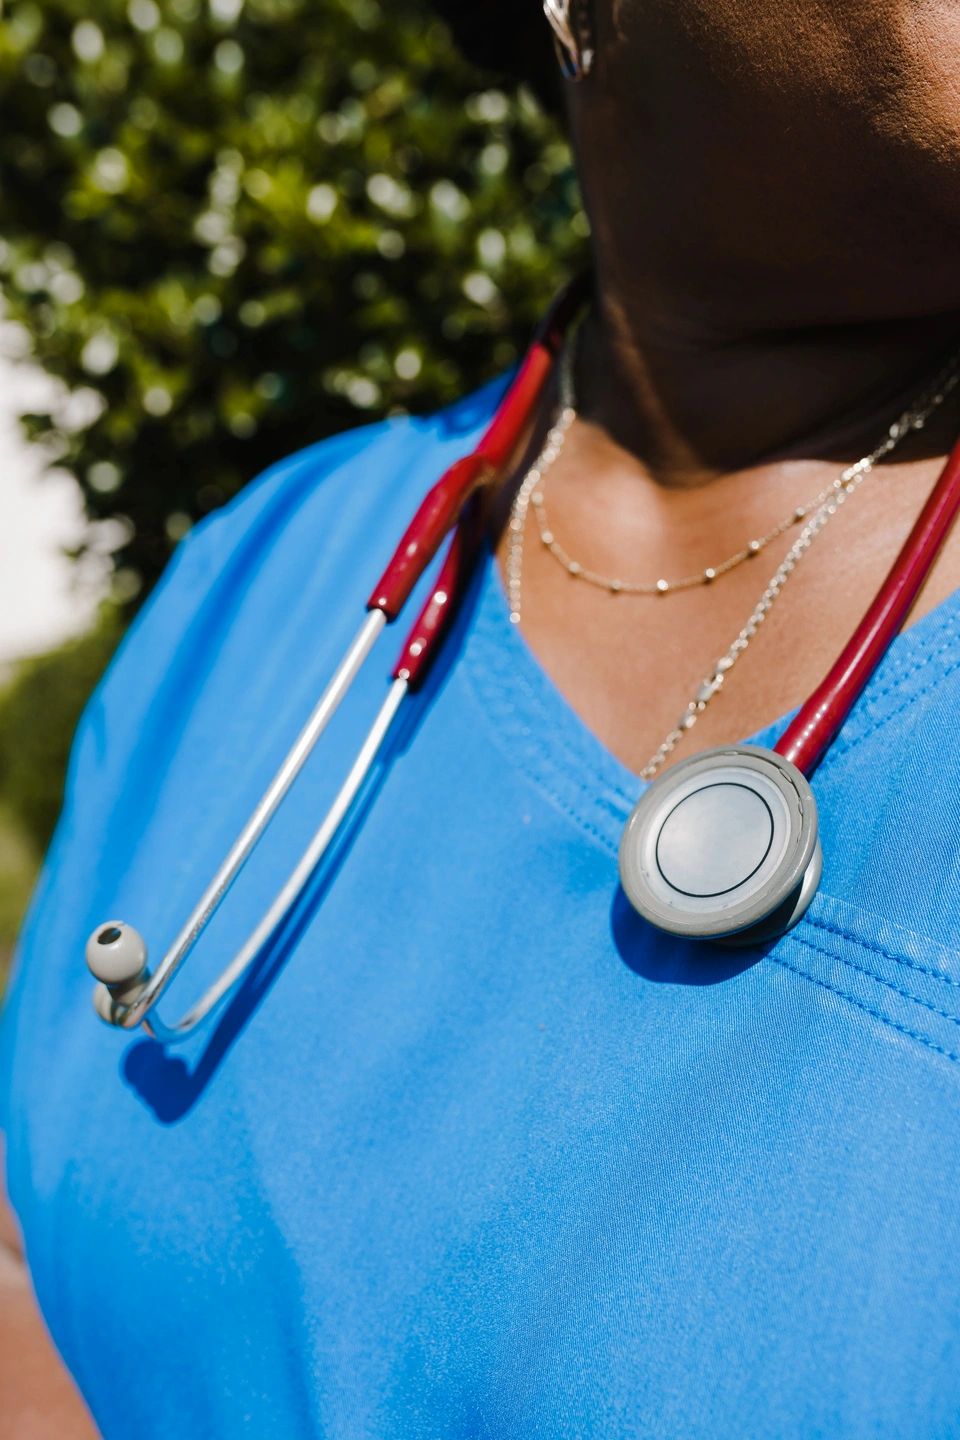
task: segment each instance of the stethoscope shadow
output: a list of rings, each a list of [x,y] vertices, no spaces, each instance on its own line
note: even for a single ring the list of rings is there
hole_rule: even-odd
[[[124,1081],[163,1125],[174,1125],[186,1117],[202,1097],[235,1044],[278,979],[337,878],[396,760],[410,748],[425,718],[445,686],[462,648],[479,595],[483,568],[491,560],[486,552],[478,565],[453,624],[421,689],[405,701],[380,758],[336,839],[294,907],[221,1009],[199,1058],[191,1065],[182,1053],[152,1038],[137,1039],[124,1053],[121,1065]]]
[[[707,941],[694,941],[671,936],[657,931],[633,909],[622,888],[618,885],[611,908],[610,925],[614,944],[623,963],[634,973],[649,981],[659,984],[697,986],[715,985],[734,979],[760,962],[773,946],[774,941],[746,948],[729,948]]]
[[[181,1052],[150,1037],[137,1041],[125,1053],[122,1064],[123,1078],[162,1124],[173,1125],[183,1119],[199,1101],[229,1053],[279,977],[339,873],[389,768],[384,764],[363,795],[336,842],[290,913],[227,1000],[197,1061],[191,1065]]]

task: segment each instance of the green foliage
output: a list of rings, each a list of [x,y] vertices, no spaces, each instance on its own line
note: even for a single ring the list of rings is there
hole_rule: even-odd
[[[0,993],[2,991],[15,942],[28,902],[37,866],[37,853],[20,825],[5,807],[0,806]]]
[[[64,776],[72,737],[82,709],[113,652],[121,633],[119,618],[113,609],[105,609],[96,628],[89,634],[46,655],[20,664],[6,689],[0,693],[0,789],[8,816],[35,850],[41,854],[52,833],[60,809]]]
[[[96,627],[87,635],[41,657],[19,663],[0,694],[0,936],[0,993],[3,988],[10,957],[35,879],[38,862],[50,838],[61,807],[64,778],[72,739],[81,711],[110,658],[122,632],[121,617],[114,607],[104,607]]]
[[[0,15],[0,265],[8,318],[20,323],[42,368],[63,380],[73,399],[25,419],[29,433],[79,478],[92,518],[122,517],[126,539],[118,552],[118,598],[128,599],[153,581],[191,520],[222,503],[266,463],[326,433],[407,406],[428,410],[466,391],[511,363],[557,283],[583,260],[586,230],[563,136],[528,94],[499,89],[467,66],[422,0],[15,0]]]

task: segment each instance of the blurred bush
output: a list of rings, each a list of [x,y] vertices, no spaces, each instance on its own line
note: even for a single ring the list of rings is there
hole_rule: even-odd
[[[0,993],[3,986],[16,938],[32,887],[38,861],[38,853],[29,843],[28,838],[4,805],[0,804]]]
[[[65,401],[24,419],[29,435],[78,478],[92,519],[120,519],[116,599],[129,607],[154,582],[172,547],[197,516],[219,505],[268,462],[331,431],[407,406],[431,410],[510,364],[556,284],[583,260],[586,232],[564,139],[529,93],[499,86],[465,65],[443,23],[419,0],[14,0],[0,11],[0,271],[8,319],[18,323],[24,349],[67,387]]]
[[[0,987],[28,900],[39,857],[43,854],[59,814],[64,780],[71,741],[81,710],[110,658],[123,630],[120,617],[114,607],[104,607],[97,625],[87,636],[71,641],[44,656],[20,664],[0,693],[0,938]]]
[[[0,692],[0,791],[8,814],[19,826],[33,849],[42,853],[52,834],[61,805],[63,783],[72,735],[86,700],[109,661],[122,632],[119,618],[113,609],[106,606],[96,627],[90,634],[69,642],[50,653],[20,664],[5,689]]]

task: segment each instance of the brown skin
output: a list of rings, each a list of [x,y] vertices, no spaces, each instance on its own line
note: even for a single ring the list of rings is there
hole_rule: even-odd
[[[952,0],[595,0],[599,51],[592,75],[567,90],[578,164],[594,235],[596,305],[584,331],[577,368],[581,414],[547,483],[551,529],[590,568],[626,579],[672,577],[714,564],[765,531],[875,443],[902,403],[960,337],[960,2]],[[563,695],[606,745],[634,770],[640,769],[741,627],[792,536],[710,587],[650,600],[610,596],[570,579],[535,543],[532,521],[527,536],[523,630]],[[854,627],[906,535],[960,427],[960,405],[953,403],[930,434],[904,451],[841,510],[804,560],[744,660],[674,758],[749,735],[800,702],[818,681]],[[960,585],[960,528],[910,615],[913,622]]]
[[[4,1204],[3,1187],[0,1183],[0,1440],[96,1440],[97,1432],[43,1325],[32,1291],[21,1248],[19,1230],[11,1209]],[[3,1144],[0,1136],[0,1178],[3,1173]]]
[[[597,0],[598,56],[593,76],[569,90],[572,129],[594,234],[598,306],[585,334],[577,373],[583,412],[549,481],[551,524],[592,567],[626,578],[681,574],[717,561],[778,520],[874,443],[903,400],[960,330],[960,0]],[[789,540],[712,586],[653,601],[613,598],[571,580],[534,544],[529,545],[525,590],[525,634],[561,691],[601,739],[636,770],[660,741],[713,660],[727,648]],[[956,403],[935,429],[842,509],[804,561],[730,683],[684,744],[680,755],[747,735],[800,701],[818,680],[859,617],[914,519],[960,424]],[[0,1373],[0,1435],[81,1440],[94,1433],[36,1317],[22,1264],[0,1250],[0,1354],[14,1357]],[[946,548],[911,617],[915,620],[960,585],[960,531]]]

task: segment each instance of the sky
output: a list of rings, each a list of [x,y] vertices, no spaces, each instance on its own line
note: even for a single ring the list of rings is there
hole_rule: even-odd
[[[85,531],[79,489],[71,477],[60,471],[45,474],[39,456],[31,452],[17,432],[15,416],[51,394],[51,382],[25,364],[0,356],[0,666],[23,656],[39,653],[89,626],[103,588],[103,567],[85,570],[82,578],[63,554],[64,547],[77,543]]]

